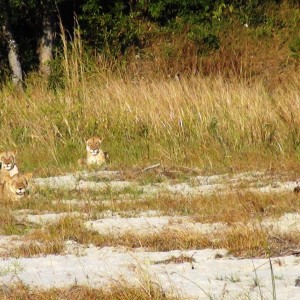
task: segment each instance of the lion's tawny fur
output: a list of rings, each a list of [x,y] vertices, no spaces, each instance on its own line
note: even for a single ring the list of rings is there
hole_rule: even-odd
[[[107,161],[106,157],[107,157],[100,147],[101,143],[102,143],[103,139],[98,137],[92,137],[86,141],[86,148],[87,154],[86,158],[82,158],[77,161],[81,165],[102,165],[106,163]]]
[[[3,184],[8,174],[11,178],[14,175],[19,173],[18,168],[16,164],[16,151],[5,151],[0,154],[0,162],[1,166],[0,173],[0,184]]]
[[[8,175],[5,176],[4,184],[0,184],[0,199],[7,201],[16,201],[20,200],[28,194],[28,183],[29,181],[32,177],[32,173],[26,173],[22,174],[18,173],[19,174],[16,174],[11,177]]]

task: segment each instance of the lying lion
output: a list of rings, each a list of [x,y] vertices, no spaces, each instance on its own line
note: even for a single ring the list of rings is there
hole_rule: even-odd
[[[4,183],[0,184],[0,199],[7,201],[18,201],[25,197],[28,193],[28,183],[29,181],[32,177],[32,173],[26,173],[22,174],[18,173],[19,174],[16,174],[11,177],[7,174],[4,179]]]

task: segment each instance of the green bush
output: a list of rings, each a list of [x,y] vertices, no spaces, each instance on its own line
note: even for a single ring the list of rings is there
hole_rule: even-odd
[[[111,2],[110,1],[94,0],[89,0],[82,6],[83,13],[80,17],[82,28],[83,38],[89,41],[91,45],[101,50],[110,55],[116,56],[116,55],[124,53],[127,48],[132,45],[139,45],[139,28],[137,21],[138,13],[132,11],[126,1],[119,0]]]

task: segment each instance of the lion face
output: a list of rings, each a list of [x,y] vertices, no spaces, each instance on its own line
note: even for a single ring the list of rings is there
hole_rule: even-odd
[[[16,151],[6,151],[0,154],[0,160],[2,168],[8,171],[11,171],[14,167],[16,163]]]
[[[32,177],[32,173],[26,173],[22,175],[21,174],[17,174],[13,176],[9,179],[7,183],[9,191],[13,194],[13,196],[17,198],[21,198],[25,195],[28,188],[28,182],[31,178]]]
[[[94,156],[97,156],[99,154],[100,150],[100,146],[102,142],[102,138],[94,137],[92,137],[86,141],[86,148],[89,153]]]

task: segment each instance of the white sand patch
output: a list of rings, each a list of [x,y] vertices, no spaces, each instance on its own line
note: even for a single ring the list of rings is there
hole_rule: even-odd
[[[198,176],[190,178],[189,182],[173,184],[169,182],[157,183],[144,185],[140,185],[134,181],[123,181],[113,180],[107,181],[107,178],[113,178],[120,177],[120,173],[116,171],[99,171],[102,173],[96,172],[92,173],[86,172],[78,172],[74,174],[45,178],[37,178],[33,180],[33,185],[55,188],[60,188],[68,190],[96,190],[100,192],[106,190],[121,191],[127,188],[138,189],[145,195],[154,195],[164,192],[182,195],[190,195],[209,194],[219,192],[231,192],[236,189],[254,192],[267,193],[272,193],[291,192],[296,185],[296,181],[279,182],[279,176],[272,175],[262,172],[247,172],[233,175],[225,174],[209,176]],[[87,180],[94,176],[96,181]],[[247,187],[241,188],[244,183]]]
[[[22,239],[18,236],[16,235],[6,236],[0,235],[0,255],[6,255],[13,249],[19,246],[23,243]]]
[[[225,254],[223,250],[209,250],[154,252],[133,251],[125,252],[119,249],[106,247],[101,249],[92,246],[87,248],[84,256],[69,255],[61,256],[50,255],[43,257],[0,260],[0,270],[10,270],[10,266],[16,265],[20,267],[10,273],[4,272],[0,275],[1,283],[9,285],[15,281],[20,281],[29,286],[46,288],[57,287],[64,287],[76,284],[84,284],[94,287],[103,287],[115,282],[136,284],[146,278],[158,283],[166,293],[172,293],[179,294],[188,299],[209,299],[209,296],[214,299],[260,299],[259,288],[253,284],[256,280],[260,285],[262,294],[264,299],[272,299],[272,286],[270,266],[267,259],[238,259],[230,258],[214,259],[217,253]],[[284,299],[295,300],[300,298],[300,288],[295,286],[295,280],[299,275],[299,258],[288,256],[272,259],[275,281],[277,299]],[[196,261],[192,263],[168,264],[155,264],[153,263],[182,255],[192,257]],[[276,262],[281,259],[281,265]],[[255,266],[257,278],[254,271]]]
[[[107,210],[98,214],[101,219],[86,222],[85,224],[88,229],[95,230],[101,234],[120,234],[128,232],[133,232],[139,234],[151,234],[163,230],[167,230],[183,231],[192,233],[213,234],[211,233],[220,234],[230,228],[227,224],[221,222],[211,223],[203,223],[193,222],[192,217],[184,216],[163,216],[160,211],[152,210],[140,212],[128,211],[119,213]],[[249,222],[248,225],[255,226],[258,228],[264,227],[269,231],[275,233],[283,233],[300,232],[300,213],[287,213],[277,219],[275,218],[269,218],[258,223]]]
[[[52,204],[65,204],[71,206],[77,206],[81,207],[89,205],[90,206],[95,206],[100,204],[102,204],[97,201],[88,200],[74,199],[66,200],[68,199],[63,199],[59,200],[54,200],[53,199]]]
[[[122,194],[122,195],[118,195],[118,199],[101,200],[101,205],[107,206],[111,206],[116,204],[127,203],[137,203],[145,200],[145,198],[132,198],[132,195],[127,195],[127,199],[126,197],[122,197],[123,195],[125,196],[125,194]],[[121,200],[120,197],[121,196]]]
[[[76,172],[75,175],[78,178],[87,180],[93,177],[99,180],[106,180],[119,179],[121,176],[121,172],[119,171],[101,170],[97,171],[93,171],[95,172],[88,171],[84,171]]]
[[[261,185],[266,185],[280,177],[277,175],[272,175],[265,172],[261,172],[257,171],[258,172],[247,172],[235,174],[227,174],[207,176],[200,176],[192,177],[190,180],[191,183],[201,185],[213,185],[220,184],[225,185],[223,184],[229,185],[232,187],[236,187],[241,185],[242,183],[246,183],[249,188],[252,184],[256,186]]]
[[[293,190],[297,185],[295,181],[287,181],[285,182],[274,182],[271,184],[257,188],[252,188],[254,187],[249,188],[249,191],[253,192],[268,193],[277,193],[292,192]]]
[[[190,186],[189,184],[185,183],[180,183],[182,184],[170,185],[166,185],[165,188],[168,192],[170,192],[174,194],[188,195],[205,194],[210,194],[214,192],[215,193],[224,190],[228,188],[229,187],[223,184],[213,184],[194,186]]]
[[[150,217],[122,218],[117,216],[113,218],[109,218],[101,219],[93,221],[88,221],[85,223],[87,228],[94,230],[102,234],[120,234],[128,232],[133,232],[137,234],[147,234],[156,233],[165,229],[183,231],[194,233],[195,232],[199,232],[205,234],[212,233],[227,227],[222,223],[205,224],[199,223],[193,223],[190,217],[172,217],[168,216]]]
[[[36,214],[25,214],[27,215],[18,214],[16,215],[16,219],[20,221],[24,221],[33,223],[38,224],[54,223],[65,217],[70,217],[87,218],[88,216],[87,214],[78,212],[63,212],[61,213],[56,213]]]
[[[157,217],[162,215],[162,212],[157,210],[136,211],[132,211],[128,210],[129,211],[123,211],[117,212],[109,210],[107,210],[97,213],[97,216],[102,219],[103,218],[134,218],[138,217],[140,218]]]
[[[138,183],[134,182],[124,181],[117,181],[103,182],[85,181],[81,180],[77,183],[76,188],[78,190],[106,190],[110,189],[114,191],[121,191],[127,188],[133,188],[133,189],[138,187]]]
[[[128,181],[113,181],[112,179],[120,176],[120,171],[99,171],[93,172],[83,171],[81,172],[75,172],[77,173],[63,175],[44,178],[36,178],[31,181],[34,185],[43,187],[56,188],[60,188],[69,190],[76,189],[86,189],[84,188],[101,189],[108,187],[106,186],[111,184],[113,188],[115,187],[120,189],[128,186]],[[99,182],[91,181],[87,179],[92,178],[99,180]],[[82,180],[86,178],[87,180]],[[109,182],[106,180],[110,180]]]
[[[156,194],[156,196],[163,193],[170,194],[181,195],[185,196],[200,195],[200,194],[207,195],[217,192],[223,191],[229,188],[227,185],[223,184],[217,184],[195,185],[191,185],[188,183],[184,182],[184,183],[173,184],[167,183],[150,184],[143,186],[141,186],[141,190],[142,190],[144,194],[155,196]]]
[[[122,181],[99,182],[91,181],[78,180],[78,178],[74,175],[64,175],[66,176],[61,176],[45,178],[37,178],[33,180],[33,185],[42,187],[57,188],[68,190],[88,190],[86,189],[95,190],[102,190],[111,189],[117,191],[127,188],[131,187],[133,188],[138,186],[136,182]]]
[[[45,178],[36,178],[32,180],[32,184],[38,186],[42,187],[57,188],[65,189],[70,190],[75,189],[78,181],[76,176],[73,174],[68,174],[70,175],[58,176],[51,177]]]
[[[87,250],[88,252],[89,247],[93,247],[92,245],[90,246],[83,245],[76,242],[72,240],[69,240],[64,243],[64,252],[63,250],[64,255],[69,255],[82,256],[87,255]]]
[[[200,223],[192,221],[192,216],[163,216],[161,211],[156,210],[136,211],[127,211],[117,212],[109,210],[105,210],[96,214],[96,216],[101,219],[86,222],[86,227],[90,229],[95,230],[102,234],[121,234],[130,231],[140,234],[145,233],[154,233],[165,229],[176,230],[183,230],[187,231],[200,232],[204,234],[216,233],[218,231],[224,231],[230,227],[224,223],[219,222],[215,223]],[[271,232],[287,233],[300,231],[300,213],[287,213],[279,218],[268,218],[258,223],[250,221],[248,225],[260,227],[262,226]],[[81,213],[76,211],[70,212],[55,213],[33,214],[28,210],[21,210],[14,213],[16,219],[20,222],[29,222],[39,224],[54,223],[65,217],[76,217],[86,219],[90,216],[86,213]]]
[[[97,199],[84,200],[80,199],[64,200],[64,199],[57,201],[52,201],[52,203],[62,203],[69,204],[70,206],[74,205],[83,206],[87,205],[92,206],[108,206],[110,207],[115,205],[125,203],[123,204],[136,203],[141,202],[146,200],[148,198],[152,196],[148,195],[140,195],[136,196],[135,194],[125,193],[126,194],[121,193],[123,194],[118,194],[118,195],[111,198],[101,198],[101,194],[99,194],[99,198]]]
[[[119,199],[120,195],[118,195],[118,199],[108,199],[90,200],[74,199],[66,200],[68,199],[56,200],[52,201],[53,204],[57,204],[62,203],[60,204],[65,204],[71,207],[74,206],[84,207],[85,206],[111,206],[116,204],[125,203],[129,203],[141,201],[146,200],[142,198],[135,199],[133,200],[128,194],[128,199]]]
[[[275,231],[273,232],[288,233],[300,231],[300,213],[287,213],[278,219],[270,218],[262,221],[261,224],[265,227],[266,227],[270,230]]]
[[[265,172],[256,171],[252,172],[246,172],[235,174],[226,174],[207,176],[197,176],[191,179],[195,182],[199,182],[197,183],[202,184],[206,185],[209,184],[223,183],[227,181],[231,182],[250,181],[251,181],[263,178],[270,178],[270,175]]]

